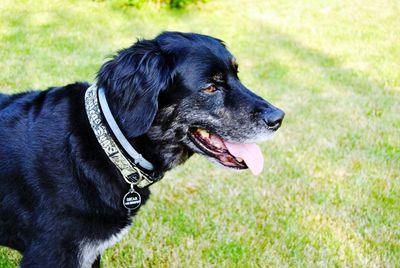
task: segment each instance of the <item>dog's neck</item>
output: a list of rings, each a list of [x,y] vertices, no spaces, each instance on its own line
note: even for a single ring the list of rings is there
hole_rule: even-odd
[[[115,139],[117,140],[119,144],[123,149],[129,156],[133,162],[137,165],[139,165],[147,170],[152,171],[154,170],[152,163],[148,161],[139,153],[135,150],[122,132],[117,123],[111,111],[106,98],[105,93],[103,88],[100,88],[97,90],[98,94],[98,103],[101,109],[102,114]]]
[[[160,107],[156,117],[149,130],[145,133],[137,137],[130,138],[122,136],[129,143],[127,147],[134,151],[133,155],[130,154],[134,161],[137,160],[136,156],[139,156],[139,160],[139,165],[146,168],[154,178],[162,178],[165,172],[186,161],[193,153],[187,149],[187,147],[180,143],[179,133],[171,126],[165,126],[165,122],[172,122],[174,107]],[[128,118],[132,112],[128,110],[122,112],[120,108],[116,113],[116,108],[111,101],[109,108],[104,92],[99,89],[99,103],[108,125],[116,125],[111,128],[115,137],[123,135],[118,126],[119,126],[129,133],[129,128],[134,126],[126,126],[126,123],[120,118]],[[115,129],[120,133],[116,135]],[[107,119],[106,113],[110,118]],[[126,151],[126,145],[123,149]],[[113,114],[116,114],[115,119]],[[121,144],[120,138],[118,141]],[[142,165],[140,162],[145,162]]]
[[[133,138],[129,139],[131,143],[144,157],[151,160],[155,168],[155,173],[161,176],[167,171],[171,169],[180,164],[184,163],[193,153],[181,144],[177,144],[175,139],[172,137],[165,137],[160,131],[160,127],[154,124],[147,133],[138,137]]]
[[[85,107],[89,122],[99,144],[102,148],[109,159],[119,171],[127,183],[131,185],[131,189],[135,194],[133,187],[134,186],[141,188],[146,187],[159,180],[161,177],[156,177],[151,173],[154,169],[153,165],[134,149],[122,133],[113,117],[107,102],[103,88],[98,89],[95,84],[93,85],[87,89],[85,95]]]
[[[161,106],[158,111],[154,120],[149,130],[144,134],[138,137],[130,139],[130,141],[140,153],[148,159],[151,159],[156,171],[163,173],[186,161],[193,153],[193,152],[184,145],[182,141],[186,134],[179,130],[176,124],[173,124],[175,115],[174,112],[176,106]]]

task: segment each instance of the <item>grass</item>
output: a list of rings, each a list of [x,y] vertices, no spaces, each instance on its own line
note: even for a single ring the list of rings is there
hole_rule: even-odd
[[[52,85],[62,85],[78,80],[91,80],[106,56],[134,42],[136,37],[153,37],[162,30],[194,31],[215,36],[224,40],[238,60],[241,80],[259,94],[285,110],[287,115],[283,126],[274,139],[262,145],[265,157],[265,170],[260,177],[252,177],[249,172],[236,173],[217,168],[197,155],[168,174],[162,182],[152,186],[153,197],[135,219],[130,233],[117,245],[107,250],[103,258],[103,267],[275,267],[300,266],[399,267],[400,245],[400,37],[399,1],[394,0],[320,1],[316,0],[226,1],[216,0],[181,11],[159,9],[147,4],[141,9],[121,9],[109,2],[77,1],[19,1],[3,0],[0,9],[0,92],[14,93],[31,88],[46,88]],[[20,256],[9,249],[0,248],[0,267],[16,267]]]

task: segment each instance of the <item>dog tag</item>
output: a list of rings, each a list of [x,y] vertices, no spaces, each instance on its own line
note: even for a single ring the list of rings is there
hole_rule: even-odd
[[[134,210],[138,208],[141,204],[141,197],[139,193],[138,193],[133,189],[132,189],[124,196],[123,201],[123,206],[129,210]]]

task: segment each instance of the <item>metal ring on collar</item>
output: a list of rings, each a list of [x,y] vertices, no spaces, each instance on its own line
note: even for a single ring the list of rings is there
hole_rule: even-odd
[[[144,177],[141,171],[138,167],[131,167],[136,171],[135,173],[131,173],[131,174],[127,176],[123,176],[125,181],[129,184],[133,185],[137,185],[142,181]],[[133,181],[128,177],[133,175],[135,175],[133,174],[137,174],[138,178]]]

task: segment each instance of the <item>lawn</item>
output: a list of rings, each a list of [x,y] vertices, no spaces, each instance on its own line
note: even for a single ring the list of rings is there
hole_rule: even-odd
[[[106,251],[103,257],[103,267],[270,267],[305,266],[342,267],[400,267],[400,3],[396,0],[378,0],[328,1],[310,0],[232,1],[212,0],[199,6],[190,6],[185,10],[172,10],[146,5],[140,9],[120,7],[107,1],[24,1],[2,0],[0,6],[0,93],[14,93],[33,88],[43,89],[55,85],[62,85],[79,80],[93,81],[96,72],[106,57],[121,48],[129,46],[139,37],[151,38],[163,30],[193,31],[218,37],[224,40],[239,62],[240,78],[250,88],[287,112],[284,124],[273,140],[261,144],[266,162],[264,172],[257,178],[247,171],[238,173],[220,168],[197,156],[167,174],[163,181],[152,186],[153,197],[135,219],[130,232],[121,242]],[[8,249],[0,248],[0,267],[16,267],[20,258],[19,254]]]

